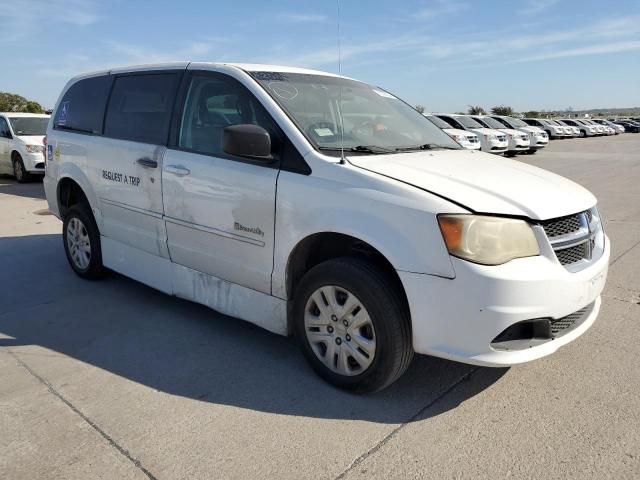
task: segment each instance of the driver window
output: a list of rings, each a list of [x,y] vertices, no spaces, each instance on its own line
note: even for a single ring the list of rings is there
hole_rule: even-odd
[[[216,155],[226,155],[222,150],[223,131],[225,127],[238,124],[251,124],[258,125],[266,129],[271,135],[273,150],[277,144],[278,134],[274,123],[266,111],[246,88],[233,79],[221,76],[197,75],[192,78],[185,103],[179,138],[179,147],[201,153]]]

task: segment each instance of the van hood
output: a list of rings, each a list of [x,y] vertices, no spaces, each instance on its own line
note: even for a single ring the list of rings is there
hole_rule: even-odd
[[[565,178],[545,170],[516,161],[481,152],[464,150],[439,150],[437,151],[415,152],[387,155],[355,156],[347,158],[352,165],[401,181],[450,200],[465,207],[473,212],[522,216],[537,220],[544,220],[577,213],[593,207],[597,199],[583,187]]]
[[[44,145],[44,136],[42,135],[16,135],[16,138],[21,140],[22,141],[26,144],[33,145]]]
[[[522,127],[518,127],[517,130],[530,133],[540,133],[545,131],[541,128],[533,126],[524,126]]]
[[[473,137],[478,135],[473,132],[459,129],[450,128],[446,128],[442,130],[451,135],[462,135],[466,137]]]
[[[521,132],[515,129],[505,128],[501,128],[500,131],[513,135],[519,136],[522,135],[523,132]]]
[[[483,135],[504,135],[504,133],[499,130],[483,127],[481,128],[474,128],[470,129],[470,131]]]

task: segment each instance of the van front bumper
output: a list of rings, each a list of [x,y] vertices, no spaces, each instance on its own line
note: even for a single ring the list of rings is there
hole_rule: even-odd
[[[44,157],[42,153],[27,153],[21,155],[25,169],[28,173],[35,174],[45,174],[45,161]]]
[[[601,257],[579,272],[571,273],[556,260],[541,256],[516,259],[499,266],[487,266],[475,264],[452,257],[455,279],[398,271],[409,301],[412,322],[414,350],[419,353],[482,366],[503,367],[531,361],[548,355],[580,336],[592,325],[598,314],[601,302],[600,297],[606,281],[610,252],[609,241],[606,237],[604,251]],[[566,318],[577,319],[570,327],[550,338],[539,338],[535,335],[528,341],[500,343],[501,334],[518,329],[512,325],[533,320],[542,323]]]

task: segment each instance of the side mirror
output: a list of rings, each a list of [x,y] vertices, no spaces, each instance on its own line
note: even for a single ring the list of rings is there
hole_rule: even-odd
[[[229,126],[224,128],[223,135],[223,151],[228,154],[266,161],[271,161],[271,139],[269,133],[263,128],[259,126],[251,124],[240,124]]]

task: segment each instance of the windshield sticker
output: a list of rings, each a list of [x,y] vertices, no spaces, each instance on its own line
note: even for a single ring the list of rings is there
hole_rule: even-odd
[[[68,114],[70,101],[66,101],[61,104],[61,108],[57,123],[59,125],[66,125],[67,121]]]
[[[292,100],[298,96],[299,92],[297,88],[293,85],[277,81],[275,82],[270,82],[268,85],[271,90],[275,95],[284,100]]]
[[[384,91],[376,89],[372,89],[374,92],[380,96],[387,98],[396,99],[396,97]]]
[[[315,132],[317,136],[323,137],[328,136],[333,136],[334,134],[331,129],[327,128],[317,128],[313,130]]]

